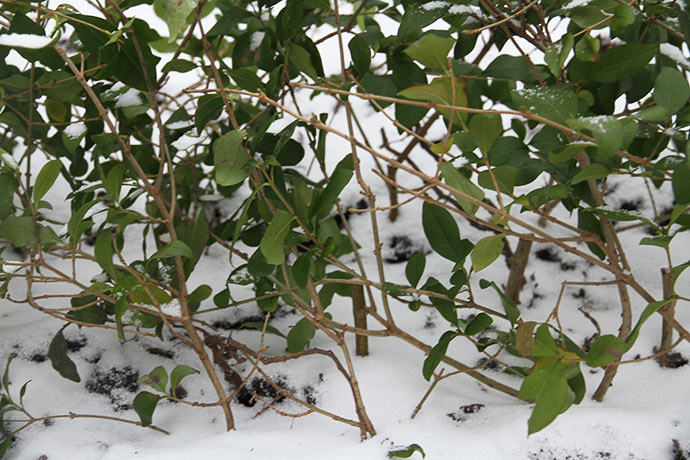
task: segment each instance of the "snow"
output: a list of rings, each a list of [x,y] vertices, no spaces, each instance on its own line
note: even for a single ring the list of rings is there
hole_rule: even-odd
[[[257,31],[252,34],[250,38],[250,44],[249,51],[255,51],[260,45],[264,38],[265,34],[265,32],[261,31]]]
[[[87,126],[83,123],[74,123],[67,126],[63,131],[65,135],[73,139],[77,139],[83,135],[87,130]]]
[[[166,124],[166,128],[173,130],[185,129],[195,125],[194,124],[193,121],[189,120],[187,121],[179,121],[171,123]]]
[[[672,59],[688,69],[690,69],[690,62],[683,54],[681,50],[677,47],[669,43],[660,43],[660,52],[666,56]]]
[[[123,108],[133,106],[141,105],[142,101],[138,90],[131,88],[120,95],[115,105],[118,108]]]
[[[12,155],[8,153],[4,152],[1,156],[3,162],[13,169],[17,169],[19,165]]]
[[[0,45],[33,49],[39,49],[48,46],[53,40],[53,38],[44,36],[29,34],[23,34],[12,33],[8,34],[4,34],[0,35]]]

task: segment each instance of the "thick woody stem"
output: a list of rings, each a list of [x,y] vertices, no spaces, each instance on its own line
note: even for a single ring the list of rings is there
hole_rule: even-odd
[[[533,241],[525,239],[520,239],[514,254],[510,259],[510,270],[505,292],[506,297],[514,304],[518,305],[520,302],[519,298],[521,289],[525,282],[524,272],[527,266]]]
[[[367,311],[365,305],[365,299],[363,286],[360,284],[353,284],[351,287],[351,293],[353,304],[354,323],[356,328],[367,329]],[[356,334],[356,356],[368,356],[369,352],[368,347],[368,337],[365,335]]]

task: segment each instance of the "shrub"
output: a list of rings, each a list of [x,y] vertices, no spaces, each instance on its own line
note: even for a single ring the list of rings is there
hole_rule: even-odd
[[[153,390],[139,392],[133,402],[142,425],[150,425],[158,401],[165,398],[202,406],[178,391],[181,380],[202,368],[216,393],[228,429],[235,428],[231,403],[258,374],[281,396],[359,429],[363,438],[376,433],[362,401],[347,337],[356,335],[356,354],[367,354],[367,335],[400,339],[426,354],[421,373],[434,384],[461,372],[495,390],[534,404],[528,433],[539,431],[586,395],[581,365],[604,368],[604,378],[592,397],[601,402],[614,379],[618,367],[654,313],[663,316],[662,340],[653,356],[662,358],[689,333],[674,317],[675,281],[689,263],[671,256],[670,242],[689,228],[690,182],[686,128],[690,120],[688,63],[680,49],[690,34],[687,12],[678,4],[644,0],[635,4],[598,0],[583,5],[553,0],[523,3],[397,1],[329,2],[324,0],[258,1],[110,1],[91,14],[64,4],[53,10],[38,3],[3,0],[0,55],[8,61],[0,70],[2,150],[0,213],[3,297],[22,282],[28,289],[24,299],[10,298],[65,322],[47,350],[54,367],[63,377],[79,382],[79,371],[67,354],[64,327],[97,327],[124,340],[139,335],[180,341],[197,353],[197,365],[158,366],[138,381]],[[358,419],[350,420],[324,410],[271,379],[264,367],[315,355],[331,361],[350,385]],[[539,321],[527,321],[520,294],[533,244],[549,244],[607,275],[601,282],[574,274],[564,280],[552,313]],[[615,286],[622,320],[617,331],[600,331],[585,348],[569,338],[558,311],[562,295],[569,286]],[[266,315],[241,326],[283,335],[268,323],[281,302],[294,308],[302,318],[285,336],[287,352],[275,355],[219,333],[198,315],[254,302]],[[445,278],[425,277],[426,255],[401,239],[393,261],[406,260],[405,281],[389,282],[381,220],[395,221],[403,207],[413,210],[433,253],[453,263]],[[666,253],[667,262],[643,270],[659,271],[662,282],[647,286],[631,269],[626,254],[638,245],[618,236],[632,226],[646,226],[651,233],[638,242]],[[432,347],[395,323],[404,304],[412,311],[434,308],[446,323]],[[235,268],[221,290],[190,281],[211,247],[226,254]],[[606,190],[614,183],[647,190],[654,208],[646,214],[615,206]],[[452,340],[470,341],[483,363],[474,367],[447,354]],[[335,295],[351,298],[355,318],[346,325],[328,313]],[[354,214],[367,215],[371,242],[356,242],[347,219]],[[144,4],[165,20],[168,31],[157,30],[129,11]],[[524,380],[519,388],[505,384],[484,369],[497,362]],[[333,76],[324,72],[324,50],[336,50],[341,69]],[[475,300],[478,288],[495,291],[499,309]],[[24,410],[5,384],[1,410]],[[507,266],[502,275],[484,279],[482,271],[502,258]],[[55,222],[50,211],[57,204],[69,206],[69,219]],[[373,119],[389,124],[377,143],[369,126]],[[331,349],[309,346],[316,333],[332,341]],[[34,297],[33,290],[44,284],[60,286],[49,294]],[[237,299],[238,286],[252,286],[254,297]],[[663,191],[673,197],[672,207],[654,203]],[[364,272],[366,257],[374,257],[377,274]],[[311,99],[319,101],[322,113],[304,112]],[[473,239],[461,236],[459,224],[473,226]],[[58,178],[69,186],[69,194],[55,193]],[[242,375],[234,366],[238,362],[250,363],[251,371]],[[143,236],[140,247],[130,247],[134,232]],[[436,373],[441,361],[458,372]],[[241,204],[228,213],[221,206],[227,202]],[[69,296],[69,308],[51,306]],[[347,201],[356,189],[364,199]]]

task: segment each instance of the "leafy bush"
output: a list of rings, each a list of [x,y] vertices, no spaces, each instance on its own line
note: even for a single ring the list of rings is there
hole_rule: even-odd
[[[614,379],[617,368],[655,313],[663,316],[662,342],[652,356],[662,358],[689,333],[674,317],[675,281],[690,262],[674,260],[668,245],[690,227],[690,165],[687,154],[690,92],[682,46],[690,34],[688,15],[679,4],[645,0],[635,3],[595,0],[584,5],[553,0],[529,3],[372,1],[293,0],[289,1],[109,1],[90,13],[63,4],[53,10],[40,3],[2,0],[0,143],[0,242],[2,251],[1,294],[6,298],[16,284],[28,288],[24,299],[10,298],[65,322],[47,350],[54,367],[65,378],[80,382],[79,370],[67,354],[64,327],[96,327],[125,341],[136,335],[179,341],[193,350],[216,395],[228,429],[235,427],[231,404],[255,372],[261,374],[277,392],[310,410],[359,428],[362,438],[376,434],[360,393],[347,337],[356,335],[357,354],[367,354],[367,335],[400,339],[427,354],[420,370],[431,383],[461,372],[498,391],[534,404],[528,433],[538,432],[586,395],[582,366],[605,368],[603,380],[592,396],[601,402]],[[519,295],[533,244],[549,243],[608,275],[604,281],[565,279],[551,315],[539,321],[527,320]],[[305,401],[270,379],[263,367],[315,354],[332,361],[350,385],[358,419],[348,420]],[[568,285],[616,286],[622,320],[617,331],[603,331],[585,348],[570,339],[558,313],[562,296]],[[406,255],[405,282],[390,282],[382,247],[381,220],[395,221],[402,207],[420,210],[417,219],[433,252],[454,264],[443,280],[425,275],[427,258],[423,251]],[[286,337],[286,353],[275,355],[219,333],[199,316],[254,301],[266,315],[242,326]],[[177,392],[181,379],[200,371],[180,362],[169,371],[160,365],[138,381],[154,391],[141,391],[133,401],[141,425],[151,425],[157,403],[164,398],[200,405]],[[648,287],[632,270],[625,254],[636,249],[618,236],[630,226],[646,226],[653,233],[638,242],[666,252],[667,264],[643,269],[660,272],[663,281]],[[403,304],[413,311],[435,309],[447,324],[433,347],[398,327]],[[226,254],[235,268],[221,290],[190,281],[211,247]],[[606,187],[618,182],[649,190],[653,216],[622,209],[610,202]],[[398,133],[399,149],[384,135],[375,143],[360,101],[364,101]],[[355,213],[368,215],[373,251],[369,256],[355,240],[347,219]],[[302,319],[286,334],[268,323],[281,303],[294,307]],[[484,362],[474,367],[447,354],[452,340],[470,341]],[[351,298],[355,318],[346,325],[329,313],[335,295]],[[496,361],[524,380],[517,389],[484,369]],[[167,34],[129,12],[144,5],[167,22]],[[335,76],[324,73],[324,49],[337,50],[342,69]],[[22,410],[5,381],[0,411]],[[333,109],[311,114],[300,109],[312,99],[334,102]],[[499,309],[475,301],[478,288],[494,291]],[[500,276],[486,279],[481,272],[503,257],[507,267]],[[656,206],[653,192],[671,190],[673,206]],[[50,211],[55,205],[69,206],[69,220],[56,222]],[[337,351],[309,346],[316,334],[330,340]],[[483,231],[483,238],[463,238],[458,223]],[[0,450],[8,448],[14,427],[5,422]],[[343,200],[355,188],[364,197],[360,207]],[[364,272],[364,257],[376,258],[377,275]],[[253,286],[255,297],[236,299],[239,286]],[[238,361],[251,364],[251,372],[241,376],[234,367]],[[46,295],[32,295],[41,285],[59,286]],[[134,232],[143,236],[140,247],[130,247]],[[58,180],[68,185],[69,194],[56,193]],[[220,210],[225,202],[242,203],[230,212]],[[441,361],[458,372],[436,372]],[[332,146],[348,146],[349,154],[340,156]],[[181,77],[186,83],[181,91],[173,83]],[[67,295],[71,304],[54,307]]]

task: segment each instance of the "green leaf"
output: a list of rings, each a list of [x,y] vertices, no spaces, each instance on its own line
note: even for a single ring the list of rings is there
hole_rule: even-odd
[[[468,323],[464,330],[464,334],[468,336],[472,336],[478,334],[482,332],[493,323],[493,319],[485,313],[479,313]]]
[[[445,356],[450,342],[459,335],[457,331],[446,331],[440,338],[437,344],[432,347],[424,361],[422,373],[425,379],[429,382],[435,370]]]
[[[398,96],[404,97],[409,99],[436,102],[434,103],[463,107],[467,106],[467,96],[465,83],[461,78],[456,76],[455,78],[445,77],[440,77],[433,80],[431,84],[425,85],[415,85],[398,92]],[[463,112],[458,113],[454,111],[454,117],[458,117],[462,120],[466,120],[467,114]],[[438,109],[446,118],[450,118],[450,111],[447,109]],[[454,91],[451,85],[454,84]],[[454,92],[455,98],[452,97]]]
[[[278,36],[283,40],[288,40],[300,34],[302,30],[303,12],[303,7],[302,0],[290,0],[286,5],[279,13],[276,19]]]
[[[52,340],[49,347],[48,355],[51,361],[52,367],[63,377],[67,379],[79,383],[80,379],[75,363],[68,357],[68,344],[63,334],[63,329],[68,326],[66,325],[58,331]]]
[[[215,173],[215,178],[218,185],[225,186],[231,186],[240,183],[249,176],[251,169],[247,164],[249,160],[249,155],[241,145],[242,139],[246,136],[246,132],[242,130],[233,130],[223,135],[214,142],[213,146]]]
[[[606,365],[616,361],[621,358],[626,349],[626,345],[624,340],[611,334],[607,334],[597,338],[591,346],[587,354],[586,362],[591,367],[597,367]]]
[[[601,45],[600,37],[594,37],[586,33],[578,42],[575,46],[575,56],[579,59],[586,62],[596,62],[599,57],[599,52]]]
[[[173,370],[170,375],[170,385],[171,389],[170,392],[172,395],[176,395],[176,391],[181,381],[187,376],[195,374],[199,374],[199,371],[189,366],[183,364],[181,365],[177,365]]]
[[[421,446],[417,444],[413,443],[405,447],[391,449],[388,453],[388,457],[391,458],[397,457],[398,458],[408,458],[416,452],[420,453],[423,459],[425,457],[425,453]]]
[[[594,143],[582,141],[575,141],[551,152],[549,152],[548,156],[550,163],[559,163],[567,161],[573,158],[578,154],[583,151],[587,148],[592,147],[598,146]]]
[[[480,288],[485,289],[492,286],[499,296],[505,312],[508,319],[511,323],[515,323],[520,316],[520,312],[518,308],[508,299],[498,286],[494,282],[490,282],[483,279],[480,282]]]
[[[320,220],[327,216],[343,189],[344,189],[351,179],[354,173],[352,166],[352,157],[349,155],[339,162],[332,174],[328,183],[324,190],[320,192],[309,213],[310,217],[316,216]]]
[[[654,227],[656,226],[652,221],[646,218],[639,213],[634,211],[630,211],[622,209],[594,208],[590,210],[598,214],[611,220],[620,221],[640,221]]]
[[[430,2],[425,6],[419,5],[411,5],[406,8],[396,35],[401,42],[406,42],[419,35],[422,29],[431,24],[444,15],[450,6],[447,2]],[[430,8],[426,6],[434,6]]]
[[[348,44],[348,46],[353,63],[358,72],[363,75],[369,70],[371,62],[371,57],[369,45],[367,41],[361,33],[353,37]]]
[[[112,233],[111,228],[103,228],[98,235],[94,249],[94,255],[98,264],[112,279],[116,279],[114,265],[112,260],[114,251],[113,248]]]
[[[289,332],[287,336],[287,353],[296,353],[304,350],[308,342],[315,336],[316,328],[307,318],[301,318]]]
[[[175,59],[167,62],[162,70],[163,73],[172,72],[186,73],[197,68],[197,65],[190,61],[182,59]]]
[[[545,323],[538,326],[535,336],[534,343],[531,354],[535,357],[556,357],[562,355],[555,341],[550,332],[549,325]]]
[[[463,261],[468,253],[464,251],[457,224],[450,213],[442,207],[425,202],[423,205],[422,216],[423,230],[433,250],[442,256],[454,262],[458,263]]]
[[[466,195],[479,201],[484,200],[484,192],[456,169],[451,163],[444,162],[441,166],[444,181],[451,187]],[[475,214],[480,206],[459,193],[453,193],[465,212],[471,215]]]
[[[640,317],[630,333],[625,339],[626,351],[630,349],[634,344],[638,337],[640,329],[645,322],[656,312],[665,305],[673,301],[673,299],[667,299],[665,300],[652,302],[648,304],[641,314]]]
[[[33,200],[35,204],[44,196],[53,185],[62,167],[62,163],[58,160],[53,160],[46,163],[38,174],[33,189]]]
[[[589,179],[595,179],[593,180],[601,179],[607,177],[610,173],[610,171],[600,163],[595,163],[577,173],[571,180],[570,184],[574,185]]]
[[[133,406],[139,417],[141,422],[144,426],[148,426],[152,424],[152,417],[158,403],[162,397],[147,391],[143,391],[138,393],[133,402]]]
[[[168,43],[172,43],[183,33],[186,28],[186,21],[191,12],[198,6],[198,0],[160,0],[160,3],[164,11],[164,19],[167,25],[168,25],[169,33]]]
[[[35,230],[32,218],[28,216],[23,216],[19,217],[15,216],[9,216],[0,223],[0,236],[3,237],[12,242],[13,246],[20,247],[36,244]]]
[[[451,38],[438,35],[434,33],[427,33],[406,48],[404,52],[413,59],[416,60],[429,69],[439,69],[443,70],[448,68],[448,62],[447,58],[450,51],[455,44],[455,40]]]
[[[590,63],[585,63],[581,71],[582,75],[576,73],[573,77],[576,79],[582,78],[602,83],[612,83],[626,79],[636,74],[642,70],[659,51],[660,46],[634,43],[612,47],[601,55],[598,62]]]
[[[275,265],[281,265],[285,260],[285,256],[283,246],[284,241],[293,221],[297,217],[281,209],[277,209],[270,222],[268,227],[261,240],[260,245],[260,249],[268,264]]]
[[[613,116],[596,116],[594,117],[583,117],[569,120],[568,125],[577,130],[589,130],[595,139],[600,153],[600,159],[604,159],[609,157],[617,150],[623,148],[624,138],[624,126],[622,122]]]
[[[159,366],[154,368],[150,373],[140,377],[137,381],[140,384],[146,385],[151,387],[156,390],[162,393],[166,393],[166,388],[168,381],[168,374],[166,370],[163,366]]]
[[[300,46],[293,43],[290,46],[289,62],[314,80],[318,80],[319,76],[311,60],[311,54],[307,50]]]
[[[511,91],[511,97],[513,104],[522,110],[526,110],[540,116],[560,124],[564,124],[570,119],[576,116],[578,107],[577,97],[571,88],[562,85],[558,86],[527,88]]]
[[[680,205],[685,205],[690,203],[690,161],[687,159],[677,166],[673,172],[672,181],[672,188],[676,202]]]
[[[157,251],[151,256],[151,260],[163,258],[175,257],[179,256],[184,257],[192,257],[193,255],[192,251],[187,244],[179,240],[176,240]]]
[[[547,48],[544,55],[544,59],[550,72],[556,77],[560,77],[560,73],[569,54],[573,47],[573,36],[570,34],[565,34],[558,42],[553,44]]]
[[[525,378],[520,391],[520,399],[535,399],[536,403],[528,423],[528,434],[536,433],[550,424],[557,416],[565,411],[574,401],[574,395],[568,385],[566,376],[567,368],[572,365],[564,360],[554,360],[533,372]]]
[[[309,274],[311,269],[312,263],[312,257],[313,257],[311,252],[306,252],[296,259],[292,267],[292,272],[296,282],[298,286],[302,289],[306,289],[308,282]]]
[[[406,265],[405,272],[406,277],[408,281],[412,287],[416,287],[424,272],[426,264],[426,258],[424,253],[420,252],[413,255],[408,261]]]
[[[639,245],[643,245],[654,246],[663,248],[667,248],[674,236],[664,235],[659,236],[651,237],[645,237],[640,240]]]
[[[13,441],[13,437],[9,436],[11,437],[7,437],[1,442],[0,443],[0,459],[4,458],[4,456],[8,450],[10,446]]]
[[[494,142],[501,134],[503,129],[502,127],[501,116],[498,114],[477,114],[470,119],[469,126],[469,133],[471,137],[483,153],[486,155],[489,151]]]
[[[121,188],[124,176],[125,167],[123,163],[119,163],[111,168],[103,181],[103,186],[110,196],[112,200],[119,201]]]
[[[494,235],[482,238],[474,247],[471,253],[472,263],[473,270],[477,272],[482,270],[490,265],[499,257],[503,250],[504,246],[503,235]]]

